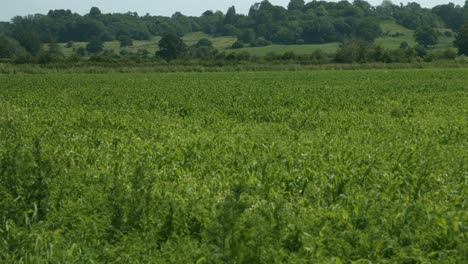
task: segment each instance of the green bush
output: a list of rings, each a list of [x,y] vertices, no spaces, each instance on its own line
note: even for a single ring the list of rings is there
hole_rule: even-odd
[[[244,47],[244,42],[241,40],[236,41],[234,44],[232,44],[231,48],[234,49],[240,49]]]

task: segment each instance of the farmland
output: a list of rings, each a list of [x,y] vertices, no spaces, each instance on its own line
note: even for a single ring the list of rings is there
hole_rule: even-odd
[[[394,70],[200,73],[0,75],[0,263],[386,263],[462,263],[468,257],[468,172],[466,163],[468,144],[467,99],[468,69],[424,69],[420,70]]]

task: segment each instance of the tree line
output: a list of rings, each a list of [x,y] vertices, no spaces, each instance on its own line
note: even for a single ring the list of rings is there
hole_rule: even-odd
[[[7,22],[0,23],[0,58],[10,58],[26,53],[34,57],[41,53],[44,43],[49,43],[54,51],[53,43],[64,42],[85,42],[96,43],[115,40],[120,40],[123,45],[131,45],[132,40],[147,40],[154,36],[170,34],[180,37],[192,32],[204,32],[213,36],[234,36],[238,39],[233,48],[248,46],[264,46],[272,44],[317,44],[335,42],[344,42],[350,39],[358,39],[369,42],[384,34],[379,25],[381,21],[392,20],[408,28],[417,30],[424,46],[433,43],[432,28],[445,26],[455,31],[463,32],[463,23],[468,20],[468,0],[463,7],[451,3],[437,6],[431,9],[425,8],[416,3],[395,5],[389,0],[384,0],[381,5],[374,6],[363,0],[333,2],[317,1],[291,0],[287,7],[273,5],[269,1],[265,0],[251,6],[247,15],[237,13],[234,6],[229,8],[226,13],[208,10],[199,16],[186,16],[178,12],[169,17],[145,15],[141,16],[134,12],[119,14],[104,14],[96,7],[91,8],[88,14],[80,15],[68,10],[51,10],[45,15],[39,14],[22,17],[18,16]]]

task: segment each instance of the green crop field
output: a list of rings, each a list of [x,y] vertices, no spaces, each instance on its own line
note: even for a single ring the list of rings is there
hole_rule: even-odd
[[[468,255],[468,172],[466,163],[468,144],[468,69],[387,70],[340,71],[137,74],[82,74],[0,75],[0,263],[456,263],[464,263]]]

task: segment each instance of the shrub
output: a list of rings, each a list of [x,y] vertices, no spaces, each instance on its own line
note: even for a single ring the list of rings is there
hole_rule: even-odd
[[[75,54],[81,57],[86,56],[86,49],[83,47],[79,47],[78,49],[77,47]]]
[[[244,47],[244,42],[241,40],[239,40],[235,42],[231,47],[233,49],[240,49]]]
[[[103,41],[97,38],[93,38],[86,46],[86,51],[90,53],[97,53],[101,52],[104,48],[104,46]]]
[[[119,37],[120,47],[124,47],[133,46],[133,40],[129,37],[131,36],[126,35],[122,35],[120,36]]]

